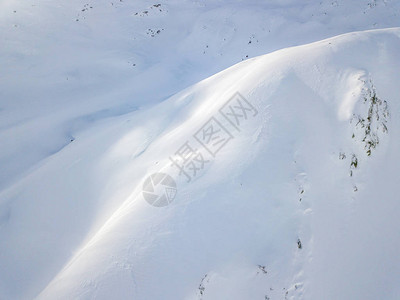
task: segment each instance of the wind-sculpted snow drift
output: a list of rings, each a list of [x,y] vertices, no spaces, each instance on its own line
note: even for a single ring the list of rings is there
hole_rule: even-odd
[[[400,204],[398,191],[400,158],[400,28],[351,33],[307,45],[285,49],[242,62],[192,86],[151,108],[112,118],[94,125],[75,137],[75,141],[50,158],[39,168],[3,194],[1,225],[2,248],[1,252],[0,291],[3,298],[80,299],[396,299],[400,292],[397,280],[400,275],[399,246]],[[156,207],[145,201],[144,191],[156,194],[163,190],[151,190],[164,179],[171,192],[167,198],[172,200]],[[186,169],[180,169],[177,160],[184,149],[186,154]],[[204,142],[203,128],[219,132]],[[235,114],[226,114],[233,98]],[[247,110],[236,111],[241,103]],[[196,159],[197,169],[189,166]],[[161,172],[162,177],[148,177]]]

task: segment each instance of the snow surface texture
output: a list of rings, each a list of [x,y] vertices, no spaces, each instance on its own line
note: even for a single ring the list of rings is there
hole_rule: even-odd
[[[400,135],[400,28],[351,33],[307,45],[280,50],[260,57],[245,59],[281,48],[306,43],[349,31],[398,26],[399,3],[391,1],[375,2],[307,1],[299,5],[296,1],[244,2],[204,4],[200,2],[133,3],[100,1],[90,4],[78,2],[3,1],[0,5],[1,50],[0,113],[0,299],[293,299],[398,299],[400,294],[399,227],[400,200],[398,195]],[[156,172],[168,173],[176,182],[178,192],[173,202],[164,208],[151,207],[143,198],[142,189],[145,178]],[[189,181],[169,160],[186,141],[201,152],[206,162]],[[209,154],[194,137],[209,120],[218,120],[232,138],[214,155]],[[251,108],[235,127],[222,113],[231,97],[241,97]],[[169,97],[173,93],[242,59],[246,60]]]

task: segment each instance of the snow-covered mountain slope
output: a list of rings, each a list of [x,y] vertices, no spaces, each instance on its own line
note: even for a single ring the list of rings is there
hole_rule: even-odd
[[[57,152],[68,144],[81,129],[88,127],[99,120],[133,111],[166,99],[171,95],[242,60],[283,48],[307,43],[354,31],[400,26],[400,2],[387,0],[335,1],[330,0],[306,1],[289,0],[281,1],[186,1],[178,0],[155,2],[140,0],[130,1],[28,0],[1,0],[0,5],[0,105],[0,141],[5,141],[9,145],[0,148],[0,189],[5,189],[24,177],[47,157]]]
[[[400,263],[397,253],[400,245],[398,184],[400,116],[400,28],[357,32],[248,59],[278,49],[318,40],[349,31],[399,26],[399,1],[268,1],[216,1],[211,4],[193,1],[144,2],[19,1],[3,0],[0,8],[0,108],[0,299],[309,299],[398,299],[400,294],[397,279],[400,275]],[[154,207],[145,201],[165,191],[152,174],[170,175],[166,193],[172,203],[164,207]],[[242,60],[246,60],[176,94],[179,90]],[[183,162],[179,153],[187,157],[185,173],[177,167]],[[150,178],[158,189],[151,191]]]
[[[0,290],[3,298],[77,299],[295,299],[397,299],[400,294],[397,279],[400,275],[400,262],[397,254],[400,246],[399,221],[400,204],[398,196],[400,135],[400,28],[346,34],[307,45],[286,49],[244,61],[188,88],[158,105],[98,122],[75,136],[75,141],[44,161],[36,170],[2,193]],[[164,207],[154,207],[144,200],[145,178],[156,173],[168,174],[176,183],[177,194],[168,194],[173,202]],[[182,156],[188,159],[183,173],[172,161],[183,164]]]

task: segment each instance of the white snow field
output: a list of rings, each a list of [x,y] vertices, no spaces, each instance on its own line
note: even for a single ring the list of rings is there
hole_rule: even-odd
[[[400,299],[400,197],[398,191],[400,180],[400,1],[170,1],[153,3],[146,1],[90,2],[74,1],[2,0],[0,8],[0,299],[396,299]],[[168,174],[159,185],[160,174]]]

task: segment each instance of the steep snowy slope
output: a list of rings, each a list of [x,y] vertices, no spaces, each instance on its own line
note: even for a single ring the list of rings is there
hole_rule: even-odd
[[[66,146],[82,128],[88,127],[102,119],[130,112],[166,99],[171,95],[242,60],[283,48],[312,42],[353,31],[400,26],[400,2],[387,0],[336,1],[328,0],[300,1],[296,0],[274,1],[188,1],[177,0],[156,2],[141,0],[130,1],[30,0],[1,0],[0,8],[0,141],[9,145],[0,148],[0,189],[5,189],[24,177],[43,160]]]
[[[2,293],[11,297],[32,296],[43,286],[39,299],[284,299],[397,299],[399,295],[400,262],[397,254],[400,246],[399,221],[400,204],[398,194],[399,172],[400,99],[398,91],[400,84],[400,28],[348,34],[308,45],[285,49],[240,63],[185,90],[151,109],[136,112],[99,123],[76,137],[81,142],[70,144],[17,186],[2,195],[9,200],[8,217],[3,217],[2,236],[6,243],[2,251],[1,270],[9,270],[3,280]],[[176,184],[177,194],[168,194],[172,203],[163,207],[154,207],[145,201],[143,191],[147,177],[161,172],[169,175]],[[89,222],[92,229],[80,246],[76,247],[80,228],[87,228]],[[93,211],[91,200],[96,192],[92,185],[98,186],[97,196],[106,199]],[[189,160],[183,174],[172,161],[183,163],[182,155]],[[22,219],[36,236],[21,236],[29,229],[21,227]],[[30,287],[22,291],[15,286],[17,282]],[[59,268],[59,272],[50,283],[46,282]],[[190,147],[198,150],[188,158]],[[54,207],[47,202],[54,196]]]
[[[249,59],[274,50],[315,41],[348,31],[399,26],[399,1],[217,1],[213,2],[181,1],[150,3],[146,1],[92,2],[71,1],[3,0],[0,4],[0,127],[0,299],[283,299],[398,299],[400,268],[398,250],[400,245],[398,184],[400,116],[400,45],[398,28],[354,33]],[[159,173],[169,174],[165,199],[154,198],[165,190],[158,183]],[[190,85],[242,60],[245,61],[175,94]],[[189,160],[184,173],[177,168],[182,162],[179,152]],[[172,203],[163,207],[153,207],[145,199],[157,205]]]

